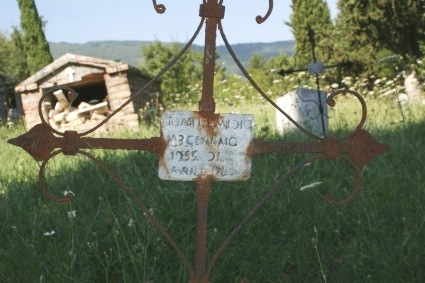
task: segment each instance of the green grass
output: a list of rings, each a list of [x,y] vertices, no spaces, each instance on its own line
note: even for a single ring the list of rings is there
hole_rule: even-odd
[[[341,199],[349,194],[353,184],[351,169],[342,161],[318,161],[306,166],[287,181],[244,227],[217,261],[210,276],[211,282],[239,282],[246,277],[251,282],[420,282],[425,276],[425,245],[423,241],[425,234],[425,153],[423,149],[425,137],[423,105],[406,105],[403,110],[406,118],[403,125],[399,109],[391,101],[383,99],[368,99],[369,117],[365,128],[381,142],[391,146],[391,151],[372,161],[362,169],[363,177],[362,190],[359,196],[347,206],[333,206],[323,199],[330,192]],[[0,128],[0,282],[149,282],[188,282],[189,274],[177,256],[140,209],[111,178],[85,157],[58,156],[49,163],[47,174],[48,189],[54,196],[62,197],[64,191],[73,191],[76,199],[66,204],[57,204],[44,197],[37,183],[39,164],[25,152],[6,143],[7,138],[15,137],[23,132],[20,126],[10,129]],[[156,216],[191,262],[194,258],[196,219],[195,184],[188,182],[166,182],[157,178],[158,156],[149,153],[120,151],[91,151],[94,155],[123,180]],[[293,154],[271,154],[253,157],[252,177],[246,182],[214,183],[209,205],[207,255],[211,255],[251,208],[265,195],[281,176],[306,156]],[[274,110],[258,100],[253,103],[244,102],[236,107],[220,101],[217,110],[221,113],[254,113],[256,117],[256,136],[274,140]],[[359,109],[350,97],[341,97],[330,122],[332,132],[338,135],[351,130],[360,118]],[[141,133],[124,133],[124,137],[158,136],[158,127],[143,128]],[[321,181],[316,187],[300,191],[302,186]],[[74,210],[77,217],[68,217]]]

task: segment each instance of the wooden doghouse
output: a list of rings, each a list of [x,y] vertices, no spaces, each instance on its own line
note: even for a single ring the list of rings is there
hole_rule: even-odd
[[[18,95],[18,106],[22,112],[28,129],[41,122],[38,111],[38,104],[41,97],[49,88],[56,86],[62,86],[66,88],[54,92],[43,101],[42,110],[44,116],[51,126],[60,131],[70,130],[85,131],[95,126],[109,114],[118,108],[133,95],[137,93],[142,86],[152,79],[150,75],[125,63],[73,54],[65,54],[16,86],[15,90]],[[125,107],[103,126],[99,130],[113,131],[119,129],[138,130],[140,118],[147,114],[143,112],[152,112],[152,108],[160,110],[160,83],[152,85]],[[69,89],[74,91],[79,95],[74,99],[68,95]]]

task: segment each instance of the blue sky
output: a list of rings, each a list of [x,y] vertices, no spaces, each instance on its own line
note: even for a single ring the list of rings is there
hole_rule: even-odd
[[[35,0],[39,14],[48,22],[44,31],[49,42],[62,42],[83,43],[88,41],[107,40],[147,40],[175,41],[186,42],[192,35],[200,22],[199,11],[199,5],[203,2],[199,0],[157,0],[157,4],[164,4],[168,10],[162,15],[156,13],[152,4],[152,0],[122,0],[118,1],[104,0]],[[268,20],[260,25],[255,22],[255,16],[266,14],[268,6],[268,0],[224,0],[223,4],[226,8],[225,16],[222,22],[226,35],[230,43],[269,42],[293,39],[290,29],[283,23],[289,20],[291,0],[274,0],[274,7],[273,12]],[[5,32],[10,31],[12,26],[18,26],[20,15],[16,0],[1,0],[0,9],[0,31]],[[327,0],[332,16],[336,16],[336,0]],[[202,31],[195,43],[201,45],[205,42]],[[222,41],[218,39],[217,43],[222,45]]]

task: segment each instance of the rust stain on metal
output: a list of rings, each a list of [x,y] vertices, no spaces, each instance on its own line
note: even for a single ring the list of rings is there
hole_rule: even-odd
[[[64,134],[63,142],[62,146],[64,154],[67,155],[76,155],[79,148],[78,149],[78,145],[77,141],[79,138],[78,133],[75,131],[66,131]]]
[[[224,17],[225,11],[225,7],[222,5],[220,5],[211,1],[207,2],[209,3],[202,4],[200,5],[199,16],[201,17],[216,18],[223,19]]]
[[[29,153],[32,157],[38,161],[42,161],[47,159],[55,148],[61,149],[65,155],[75,155],[81,149],[115,149],[138,150],[148,151],[154,153],[160,153],[164,147],[162,138],[138,139],[119,139],[97,138],[87,138],[81,137],[76,131],[65,131],[62,136],[55,136],[51,127],[46,124],[38,124],[19,137],[8,140],[9,143],[22,148]]]
[[[359,130],[353,135],[348,138],[348,148],[353,160],[357,165],[362,166],[366,165],[370,161],[376,157],[380,155],[389,151],[390,149],[389,147],[378,142],[367,132],[363,130]]]
[[[323,158],[331,160],[337,158],[343,150],[338,140],[335,136],[329,136],[322,140],[321,142],[323,146],[323,150],[322,154]]]
[[[161,150],[159,156],[159,168],[161,168],[161,167],[165,169],[165,174],[169,175],[170,173],[170,172],[165,161],[165,151],[169,143],[166,139],[164,133],[163,129],[164,129],[162,125],[163,125],[164,122],[162,118],[161,117],[160,126],[160,138],[162,146],[161,145]]]
[[[200,118],[201,123],[207,125],[206,127],[202,127],[198,128],[200,131],[204,131],[207,136],[215,136],[219,135],[219,131],[218,127],[208,126],[211,125],[217,124],[217,122],[223,117],[219,114],[217,114],[213,112],[205,111],[201,111],[203,112],[194,112],[194,116],[198,117],[199,120]]]
[[[203,113],[187,111],[165,111],[161,120],[161,131],[166,147],[164,153],[160,158],[159,175],[161,179],[169,180],[192,181],[196,180],[199,176],[212,174],[215,181],[230,181],[245,180],[250,177],[251,157],[246,154],[247,149],[252,141],[254,128],[254,115],[242,114],[223,114]]]
[[[58,146],[57,140],[51,132],[48,126],[43,124],[38,124],[31,129],[26,133],[16,138],[8,140],[9,143],[22,148],[30,154],[35,160],[40,161],[45,160],[50,154],[54,148]]]

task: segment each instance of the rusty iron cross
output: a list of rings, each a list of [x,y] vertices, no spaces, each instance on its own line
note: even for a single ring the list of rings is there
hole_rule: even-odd
[[[190,275],[190,282],[196,283],[209,282],[210,273],[218,257],[229,244],[245,223],[253,217],[256,212],[282,185],[291,175],[310,162],[320,159],[332,160],[341,159],[347,162],[352,168],[356,176],[355,188],[346,200],[334,201],[330,195],[327,200],[336,204],[347,204],[359,193],[362,175],[360,169],[375,157],[388,151],[388,147],[379,143],[363,128],[367,114],[366,103],[358,93],[350,90],[343,90],[332,93],[327,100],[329,106],[335,106],[334,97],[342,93],[355,96],[362,107],[362,117],[354,131],[343,137],[328,136],[319,137],[306,130],[287,114],[267,96],[249,75],[236,56],[225,36],[221,20],[224,18],[225,8],[222,0],[203,0],[199,12],[201,21],[193,36],[176,57],[148,83],[94,128],[84,132],[70,131],[60,132],[52,128],[42,114],[42,101],[55,90],[66,88],[58,86],[47,90],[38,103],[39,115],[42,123],[35,126],[26,133],[7,142],[25,149],[35,160],[42,162],[39,173],[39,181],[42,191],[49,199],[61,203],[70,201],[73,197],[71,193],[62,198],[55,197],[48,192],[44,176],[47,163],[58,154],[71,155],[83,155],[89,158],[113,178],[138,205],[174,249],[185,265]],[[175,169],[175,163],[192,164],[204,168],[192,172],[187,179],[196,183],[197,211],[196,251],[194,262],[194,269],[172,238],[141,201],[119,177],[85,149],[121,149],[153,152],[160,156],[159,177],[174,180],[184,169]],[[167,111],[162,115],[160,136],[147,139],[114,139],[85,137],[104,124],[158,79],[188,50],[204,25],[205,31],[204,64],[202,95],[197,112],[183,111]],[[309,157],[294,166],[277,180],[275,185],[269,191],[248,213],[227,237],[208,261],[206,255],[206,244],[208,212],[208,203],[213,181],[235,181],[249,179],[251,156],[268,153],[310,153]],[[290,120],[299,129],[315,141],[309,142],[264,141],[252,139],[254,123],[252,115],[216,114],[214,98],[214,74],[217,28],[231,55],[245,76],[262,97]],[[239,158],[249,165],[239,172],[225,172],[226,162],[231,162]],[[268,18],[273,8],[273,1],[269,0],[269,8],[265,16],[257,16],[256,21],[260,24]],[[155,10],[161,14],[165,12],[165,6],[153,0]],[[182,131],[182,120],[186,121],[184,130],[190,131],[180,135],[174,131]],[[223,153],[219,143],[232,149]],[[71,95],[76,95],[73,90],[68,88]]]

